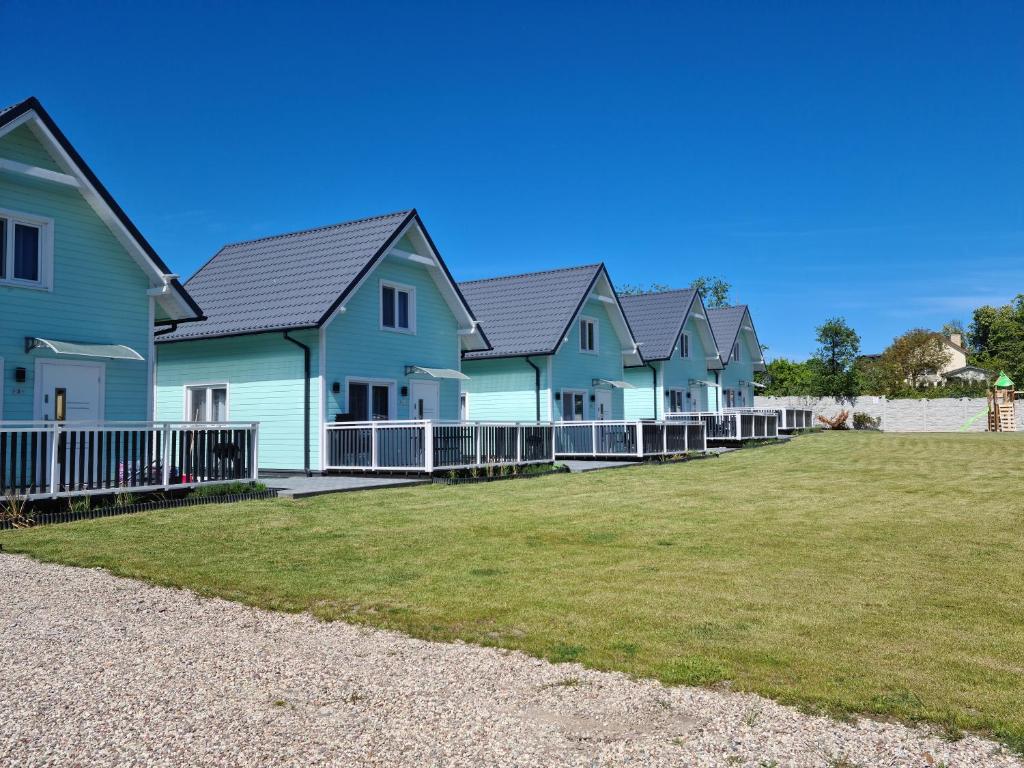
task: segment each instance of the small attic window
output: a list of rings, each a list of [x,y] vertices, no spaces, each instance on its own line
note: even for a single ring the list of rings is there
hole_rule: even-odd
[[[381,329],[409,333],[415,333],[416,328],[415,317],[415,288],[408,286],[381,281],[381,299],[380,322]]]
[[[52,267],[52,220],[0,209],[0,283],[33,288],[49,289]]]
[[[735,342],[733,346],[731,357],[731,361],[740,361],[740,346],[739,342]]]
[[[598,349],[597,321],[593,318],[587,317],[582,317],[579,322],[580,340],[580,351],[591,353],[596,353]]]
[[[687,332],[683,332],[680,337],[679,343],[680,355],[681,358],[690,358],[690,353],[689,336]]]

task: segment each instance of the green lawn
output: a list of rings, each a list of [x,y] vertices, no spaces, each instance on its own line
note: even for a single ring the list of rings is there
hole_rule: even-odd
[[[992,733],[1021,750],[1024,740],[1024,436],[827,433],[704,461],[458,487],[427,487],[177,510],[3,533],[2,549],[178,586],[255,605],[393,628],[424,638],[461,639],[682,683],[730,685],[835,714],[869,712],[936,721],[954,737],[960,728]]]

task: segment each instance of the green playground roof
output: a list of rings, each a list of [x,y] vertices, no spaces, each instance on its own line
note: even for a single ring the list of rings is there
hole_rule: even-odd
[[[1001,371],[1000,374],[995,383],[995,386],[1001,388],[1008,388],[1014,386],[1014,382],[1009,378],[1005,372]]]

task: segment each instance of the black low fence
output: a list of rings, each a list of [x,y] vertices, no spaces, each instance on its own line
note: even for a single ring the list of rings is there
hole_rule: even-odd
[[[93,509],[39,512],[28,509],[20,520],[0,519],[0,530],[7,530],[104,518],[157,510],[192,507],[213,504],[230,503],[277,498],[278,492],[275,488],[247,493],[229,494],[216,496],[184,497],[101,507]]]

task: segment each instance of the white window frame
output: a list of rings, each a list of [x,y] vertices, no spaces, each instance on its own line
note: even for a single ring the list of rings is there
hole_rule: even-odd
[[[344,379],[345,413],[351,413],[349,397],[350,384],[368,384],[368,406],[372,411],[372,386],[387,386],[389,397],[389,420],[399,420],[398,414],[397,391],[397,380],[393,379],[376,378],[357,376],[349,376]]]
[[[690,338],[688,332],[683,331],[680,335],[679,343],[680,353],[680,357],[687,360],[690,356]]]
[[[740,345],[739,341],[734,342],[734,343],[731,355],[731,361],[736,362],[740,362]]]
[[[666,398],[668,401],[668,408],[666,409],[668,413],[681,413],[686,411],[686,400],[685,396],[686,392],[684,389],[676,387],[673,387],[666,389]],[[672,405],[672,393],[678,393],[680,406],[679,410],[673,410]]]
[[[470,421],[470,392],[460,389],[459,398],[459,417],[460,421]],[[2,373],[2,360],[0,360],[0,373]]]
[[[53,235],[54,219],[7,209],[0,209],[0,218],[6,219],[6,241],[4,250],[6,262],[4,269],[5,277],[0,280],[1,285],[48,291],[52,290],[53,262]],[[14,233],[16,223],[39,229],[39,279],[35,281],[14,278]]]
[[[587,421],[589,392],[583,389],[564,389],[560,389],[559,414],[560,421],[568,422],[564,416],[564,406],[567,396],[573,398],[577,395],[582,396],[583,408],[582,417],[581,421]],[[577,421],[573,417],[572,422]]]
[[[581,315],[578,320],[577,325],[580,338],[579,343],[579,352],[586,354],[599,354],[599,324],[596,318],[589,316]],[[589,349],[584,346],[588,336],[584,332],[585,324],[593,327],[593,348]]]
[[[184,420],[191,423],[191,399],[193,390],[206,389],[206,412],[203,419],[196,423],[225,423],[230,421],[230,385],[226,382],[197,382],[184,384],[184,395],[183,400]],[[211,390],[216,389],[225,389],[225,413],[224,422],[211,422],[213,400]]]
[[[378,291],[379,317],[379,328],[383,331],[413,335],[416,335],[416,287],[387,280],[380,280]],[[384,302],[383,291],[386,286],[394,290],[394,310],[395,326],[391,327],[384,324]],[[400,291],[408,294],[409,308],[409,328],[398,327],[398,295]]]

